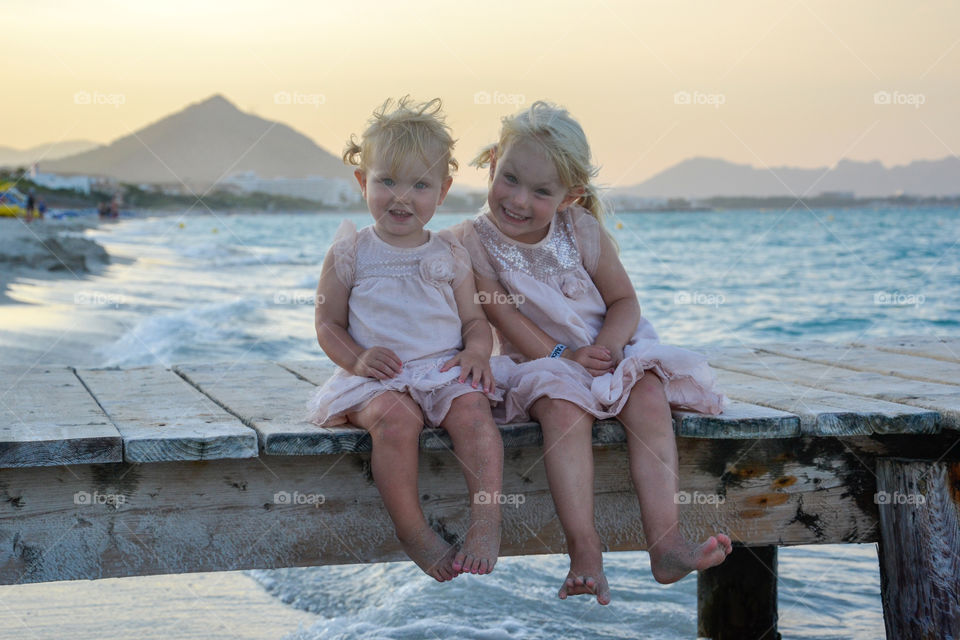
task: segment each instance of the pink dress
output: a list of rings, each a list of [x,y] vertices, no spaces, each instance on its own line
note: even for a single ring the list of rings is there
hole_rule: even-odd
[[[401,373],[387,380],[356,376],[340,368],[315,394],[308,404],[311,422],[324,426],[345,424],[345,413],[358,410],[375,397],[387,391],[407,392],[421,408],[425,421],[431,426],[440,426],[456,397],[476,391],[470,381],[459,383],[460,366],[441,373],[441,366],[462,349],[461,322],[453,290],[472,273],[468,254],[449,232],[433,233],[425,244],[412,248],[395,247],[381,240],[370,226],[358,231],[350,221],[343,221],[331,247],[336,275],[349,291],[348,333],[363,348],[379,346],[393,350],[404,364]],[[508,358],[498,357],[491,360],[495,380],[506,382],[514,365]],[[505,391],[500,387],[487,397],[493,402],[501,402]]]
[[[605,318],[606,306],[592,278],[600,258],[600,226],[596,219],[578,206],[556,214],[544,239],[535,244],[518,242],[503,234],[485,213],[458,225],[454,231],[470,254],[474,269],[482,277],[495,280],[515,299],[521,312],[555,340],[573,350],[594,343]],[[632,388],[647,370],[653,370],[663,382],[668,401],[673,408],[715,414],[722,413],[727,398],[717,389],[715,376],[703,355],[682,348],[661,344],[652,325],[642,316],[637,331],[624,349],[624,358],[614,371],[594,378],[580,365],[565,358],[542,358],[530,361],[499,334],[501,352],[520,363],[511,376],[504,409],[507,422],[526,419],[532,404],[541,397],[569,400],[600,419],[615,417],[622,411]]]

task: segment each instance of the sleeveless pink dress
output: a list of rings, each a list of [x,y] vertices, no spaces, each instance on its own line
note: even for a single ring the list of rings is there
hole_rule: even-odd
[[[393,350],[404,364],[401,373],[387,380],[356,376],[340,368],[315,394],[308,404],[311,421],[323,427],[346,423],[345,413],[358,410],[375,397],[387,391],[407,392],[420,407],[427,425],[439,427],[456,397],[477,391],[470,382],[459,383],[460,366],[441,373],[441,366],[462,349],[461,322],[453,290],[472,274],[468,254],[449,232],[432,233],[425,244],[412,248],[395,247],[381,240],[370,225],[358,232],[351,222],[343,221],[331,247],[336,275],[349,291],[348,333],[363,348],[379,346]],[[509,359],[502,356],[490,360],[497,384],[505,384],[514,365]],[[493,394],[487,394],[492,403],[503,401],[504,387],[498,387]]]
[[[594,343],[605,318],[606,306],[592,278],[600,258],[600,226],[596,219],[580,207],[572,207],[555,215],[545,238],[536,244],[518,242],[503,234],[485,213],[454,227],[454,232],[470,254],[474,270],[480,276],[497,281],[519,304],[519,310],[556,341],[574,350]],[[720,414],[728,401],[717,387],[715,376],[703,355],[682,348],[661,344],[653,327],[645,317],[641,317],[637,331],[624,349],[624,358],[614,371],[594,378],[580,365],[565,358],[542,358],[529,361],[498,332],[501,352],[521,364],[511,374],[504,410],[507,422],[527,419],[532,404],[541,397],[569,400],[600,420],[613,417],[623,411],[632,387],[650,369],[662,380],[670,407],[712,414]]]

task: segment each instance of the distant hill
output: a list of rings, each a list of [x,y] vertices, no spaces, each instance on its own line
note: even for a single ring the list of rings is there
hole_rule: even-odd
[[[888,168],[878,161],[868,162],[841,160],[835,167],[808,169],[787,167],[759,168],[715,158],[698,157],[685,160],[655,175],[641,184],[615,190],[618,195],[654,198],[706,198],[718,196],[755,196],[760,197],[802,195],[813,196],[825,191],[853,192],[857,197],[884,197],[900,193],[930,196],[950,196],[960,194],[960,158],[948,157],[934,161],[922,160]]]
[[[75,140],[39,145],[28,149],[20,150],[10,147],[0,146],[0,167],[8,167],[13,168],[26,167],[35,162],[54,160],[75,154],[84,152],[100,146],[99,143],[85,140]]]
[[[194,185],[209,185],[235,172],[254,171],[261,178],[302,178],[312,175],[353,180],[352,171],[337,157],[317,145],[309,138],[286,125],[242,112],[221,95],[214,95],[102,147],[41,165],[41,171],[109,176],[124,182],[139,183],[177,183],[181,180]]]

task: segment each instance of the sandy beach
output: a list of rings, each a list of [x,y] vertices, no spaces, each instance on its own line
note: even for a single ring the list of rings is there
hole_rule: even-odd
[[[269,594],[254,580],[241,571],[174,575],[0,586],[0,600],[6,612],[0,619],[0,636],[56,640],[67,637],[77,640],[95,640],[108,637],[135,637],[145,640],[172,638],[214,640],[258,640],[277,639],[315,623],[318,617],[284,604]]]
[[[99,244],[82,236],[83,230],[97,226],[98,220],[94,218],[34,221],[28,224],[21,220],[10,218],[0,218],[0,305],[15,302],[6,295],[7,287],[19,277],[43,278],[60,277],[75,277],[97,272],[111,262],[108,254]]]

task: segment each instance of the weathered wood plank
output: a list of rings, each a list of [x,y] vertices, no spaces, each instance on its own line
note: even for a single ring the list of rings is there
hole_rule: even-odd
[[[789,413],[744,402],[731,402],[730,406],[720,416],[711,416],[693,412],[679,411],[673,412],[674,430],[678,436],[732,439],[792,437],[799,434],[798,418]],[[505,447],[535,445],[542,444],[542,435],[538,424],[534,422],[500,427]],[[290,361],[279,364],[307,381],[321,386],[334,371],[330,366],[310,361]],[[593,428],[594,446],[601,446],[625,442],[625,435],[621,425],[615,421],[599,421]],[[444,430],[426,430],[421,442],[422,448],[448,448],[452,445]]]
[[[338,437],[362,441],[365,437],[364,432],[323,429],[307,422],[307,402],[316,388],[273,362],[258,361],[250,362],[177,365],[174,370],[258,433],[261,452],[272,455],[299,455],[333,453],[338,451]]]
[[[247,459],[30,468],[4,473],[0,488],[0,584],[103,577],[401,560],[403,556],[370,474],[368,453],[310,457],[282,455]],[[807,437],[748,440],[679,439],[681,531],[694,541],[720,531],[750,545],[782,545],[877,541],[874,466],[875,457],[897,452],[926,456],[945,449],[947,437],[870,436],[841,439]],[[556,553],[564,551],[563,536],[554,511],[542,462],[541,447],[511,449],[505,459],[503,555]],[[608,550],[645,549],[637,499],[631,485],[625,446],[596,449],[597,525]],[[463,476],[455,457],[450,452],[422,452],[419,489],[429,521],[451,541],[466,531],[469,503]]]
[[[762,351],[860,371],[866,371],[912,379],[945,384],[960,385],[960,363],[951,362],[912,355],[882,351],[867,346],[841,345],[818,341],[795,344],[766,344],[758,347]]]
[[[938,412],[941,417],[937,424],[938,428],[957,430],[960,426],[960,390],[956,386],[931,383],[869,372],[861,372],[764,352],[758,349],[740,348],[710,351],[710,364],[716,368],[739,372],[744,374],[852,395],[868,397],[927,409]]]
[[[714,416],[690,412],[678,411],[673,412],[675,434],[679,436],[718,439],[745,439],[793,437],[800,434],[799,418],[792,413],[747,402],[732,400],[722,414]]]
[[[777,546],[749,547],[735,546],[732,552],[721,565],[699,572],[697,578],[698,604],[698,638],[713,640],[740,640],[746,638],[761,640],[781,640],[777,628],[778,622],[777,599]]]
[[[898,459],[880,459],[877,464],[879,513],[881,537],[881,587],[887,638],[960,638],[960,462],[935,462]]]
[[[147,462],[252,457],[258,456],[257,433],[222,409],[175,373],[160,365],[120,370],[77,370],[77,374],[119,430],[124,440],[124,459],[129,462]]]
[[[116,462],[122,461],[122,439],[120,433],[86,390],[70,368],[56,366],[4,366],[0,371],[0,467],[24,467]]]
[[[729,397],[742,399],[789,412],[799,417],[800,431],[806,435],[832,436],[901,433],[933,433],[939,416],[937,412],[911,406],[823,390],[779,380],[773,380],[726,370],[718,369],[716,374],[721,385]]]
[[[916,336],[877,338],[859,341],[852,343],[859,346],[865,346],[893,353],[902,353],[929,358],[954,362],[960,362],[960,337],[950,336],[937,336],[922,335]]]

